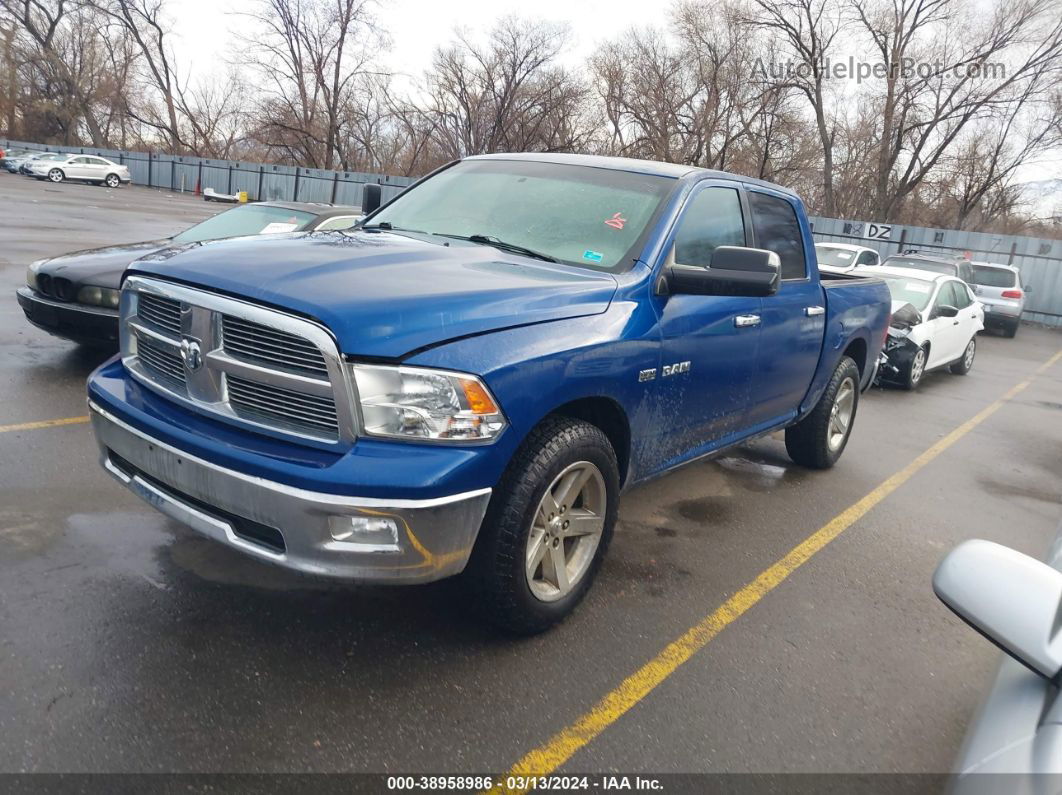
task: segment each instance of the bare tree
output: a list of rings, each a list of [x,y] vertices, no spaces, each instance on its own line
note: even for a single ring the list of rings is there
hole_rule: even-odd
[[[57,122],[71,133],[69,125],[83,123],[93,145],[103,144],[103,135],[94,105],[94,83],[99,74],[94,62],[98,53],[93,41],[85,42],[85,34],[92,25],[84,3],[79,0],[0,0],[0,10],[14,22],[25,51],[24,59],[33,79],[44,92],[58,98],[59,102],[53,105]]]
[[[342,160],[343,114],[353,102],[361,81],[373,75],[369,65],[381,36],[371,12],[372,0],[258,0],[257,10],[245,15],[254,23],[255,33],[245,38],[254,66],[264,79],[264,99],[259,110],[260,120],[255,129],[256,136],[271,150],[282,153],[294,161],[322,168],[331,168]]]
[[[1054,84],[1062,70],[1062,17],[1057,0],[1019,0],[998,5],[986,20],[981,9],[965,9],[958,0],[852,0],[859,22],[869,35],[885,69],[875,180],[871,205],[874,218],[892,220],[900,203],[937,167],[966,127],[976,120],[1005,109],[1033,102]]]
[[[761,65],[762,79],[772,78],[780,85],[795,88],[805,97],[813,115],[822,153],[822,212],[834,216],[837,207],[834,191],[834,123],[828,106],[836,99],[828,93],[829,63],[836,51],[838,38],[845,26],[839,0],[751,0],[753,12],[746,20],[749,24],[763,28],[773,34],[781,52],[788,53],[793,60],[775,73],[770,72],[775,65]]]
[[[423,113],[429,117],[433,138],[449,159],[471,154],[511,150],[568,151],[581,149],[588,137],[581,123],[586,90],[581,81],[554,62],[567,40],[566,28],[507,17],[492,29],[485,44],[478,44],[462,34],[454,44],[436,51],[428,78]]]

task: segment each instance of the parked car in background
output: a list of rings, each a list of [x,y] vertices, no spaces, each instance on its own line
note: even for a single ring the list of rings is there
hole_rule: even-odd
[[[117,345],[118,336],[118,298],[122,276],[127,266],[134,260],[152,255],[165,256],[182,247],[192,247],[206,241],[238,236],[314,230],[337,230],[352,227],[362,215],[359,207],[287,202],[262,202],[234,207],[205,220],[170,238],[81,251],[31,263],[27,273],[27,285],[17,290],[17,299],[31,323],[54,335],[85,344]]]
[[[162,262],[140,260],[129,270],[122,293],[121,357],[102,366],[88,381],[90,409],[105,471],[156,508],[232,549],[289,569],[350,580],[422,583],[465,572],[474,607],[512,633],[541,632],[570,613],[587,592],[609,545],[622,489],[770,431],[783,430],[791,459],[812,468],[830,468],[844,451],[886,332],[890,295],[881,280],[840,275],[820,279],[804,205],[791,191],[746,177],[663,162],[560,154],[507,154],[467,158],[437,170],[348,232],[220,241],[182,251]]]
[[[976,333],[984,328],[984,313],[967,284],[955,277],[923,270],[892,267],[886,264],[870,271],[855,271],[884,279],[892,295],[892,317],[885,348],[886,363],[879,369],[879,379],[912,390],[917,387],[926,372],[943,367],[958,375],[965,375],[972,368],[976,353]]]
[[[15,174],[19,173],[20,166],[27,160],[41,153],[40,152],[24,150],[16,154],[10,155],[3,160],[3,168],[9,172]]]
[[[1011,266],[973,261],[973,291],[985,311],[985,327],[1001,329],[1006,336],[1012,338],[1016,335],[1022,317],[1027,289],[1022,286],[1018,269]]]
[[[35,153],[24,158],[20,163],[18,173],[27,176],[35,176],[31,170],[31,166],[36,163],[43,163],[65,159],[67,156],[60,153],[47,152],[43,153]]]
[[[882,265],[899,268],[923,270],[956,277],[968,284],[973,284],[973,266],[968,260],[944,255],[925,254],[914,252],[909,252],[902,254],[892,255],[883,260]]]
[[[30,173],[34,176],[57,183],[67,180],[75,180],[95,183],[114,188],[132,181],[128,167],[99,156],[91,155],[65,154],[57,159],[46,161],[38,160],[29,164]]]
[[[1006,655],[981,707],[970,726],[953,770],[956,776],[948,790],[959,795],[985,795],[1002,791],[1028,793],[1056,791],[1062,768],[1062,701],[1057,690],[1062,663],[1058,618],[1062,611],[1062,528],[1044,562],[998,544],[982,540],[968,540],[951,551],[938,566],[933,578],[933,591],[948,608]]]
[[[0,152],[0,166],[6,170],[7,170],[7,162],[18,158],[30,152],[28,150],[21,148],[12,148]]]
[[[821,242],[814,245],[819,268],[839,273],[847,273],[860,266],[877,266],[880,262],[880,255],[876,250],[858,245],[832,242]]]

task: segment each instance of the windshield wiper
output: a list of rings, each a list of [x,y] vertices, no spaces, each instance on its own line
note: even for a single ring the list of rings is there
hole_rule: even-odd
[[[384,221],[377,224],[365,225],[356,228],[363,230],[375,231],[378,230],[386,231],[407,232],[419,234],[430,234],[420,230],[410,229],[393,226],[390,222]]]
[[[466,236],[446,233],[432,233],[439,236],[455,239],[464,240],[478,244],[489,245],[499,249],[515,253],[520,253],[531,257],[550,262],[559,262],[556,258],[551,256],[517,244],[506,242],[492,235],[476,234]]]

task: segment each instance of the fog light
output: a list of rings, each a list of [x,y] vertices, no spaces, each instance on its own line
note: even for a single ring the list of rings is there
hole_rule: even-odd
[[[330,533],[335,540],[349,543],[364,544],[378,547],[383,551],[397,550],[398,538],[398,525],[394,519],[379,517],[330,516],[329,521]]]

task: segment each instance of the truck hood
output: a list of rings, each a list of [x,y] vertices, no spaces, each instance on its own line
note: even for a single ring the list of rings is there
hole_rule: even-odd
[[[418,349],[450,340],[516,326],[601,313],[606,310],[616,289],[616,279],[606,274],[506,253],[492,247],[438,238],[414,238],[390,232],[317,232],[215,241],[135,262],[129,271],[161,277],[263,303],[316,319],[334,332],[343,353],[358,356],[397,358]]]

